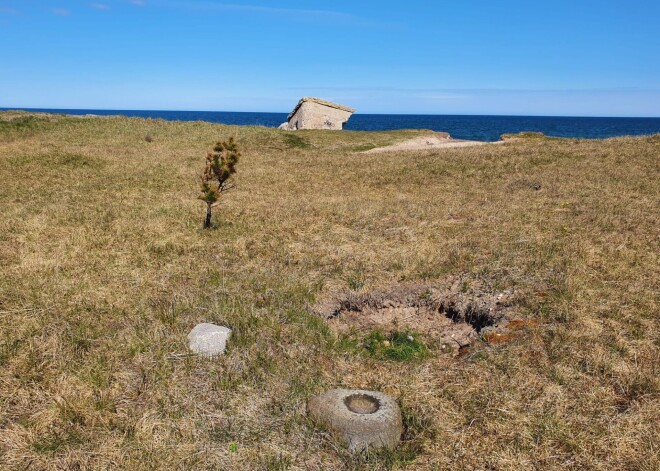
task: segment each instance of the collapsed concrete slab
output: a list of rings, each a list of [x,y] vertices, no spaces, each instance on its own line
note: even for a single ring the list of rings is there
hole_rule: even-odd
[[[309,129],[342,130],[344,125],[356,110],[342,105],[317,98],[306,97],[301,99],[291,113],[289,114],[286,122],[279,126],[280,129],[288,130]]]

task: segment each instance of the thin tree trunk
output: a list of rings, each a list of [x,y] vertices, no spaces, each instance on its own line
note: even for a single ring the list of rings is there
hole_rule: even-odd
[[[203,228],[210,228],[211,226],[212,206],[210,203],[207,203],[207,209],[206,216]]]

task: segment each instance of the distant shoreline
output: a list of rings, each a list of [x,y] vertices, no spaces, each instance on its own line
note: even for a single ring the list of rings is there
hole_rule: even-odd
[[[90,114],[94,112],[112,113],[105,116],[121,116],[125,113],[205,113],[243,114],[289,115],[289,111],[276,112],[264,111],[243,111],[221,110],[159,110],[137,109],[132,110],[120,109],[71,108],[38,108],[16,107],[0,107],[0,111],[50,112],[57,114],[79,114],[83,113]],[[451,114],[405,113],[362,113],[358,111],[354,114],[364,116],[419,116],[438,117],[442,116],[451,117],[486,117],[509,118],[558,118],[581,119],[623,119],[660,120],[660,116],[605,116],[561,115],[533,115],[511,114]]]
[[[439,115],[361,114],[359,112],[352,116],[345,127],[346,131],[382,131],[408,129],[429,129],[435,131],[448,132],[453,138],[469,140],[495,142],[504,134],[516,134],[522,132],[539,132],[552,137],[599,139],[613,137],[644,135],[660,133],[660,117],[572,117],[548,116],[459,115]],[[161,119],[172,121],[203,121],[231,125],[246,125],[276,127],[286,120],[287,113],[207,111],[112,110],[82,109],[13,108],[0,108],[0,111],[14,110],[32,112],[39,112],[80,116],[90,115],[99,116],[122,116]]]

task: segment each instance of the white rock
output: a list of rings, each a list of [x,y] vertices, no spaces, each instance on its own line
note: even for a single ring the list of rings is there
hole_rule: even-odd
[[[219,326],[208,323],[200,323],[192,329],[188,335],[189,343],[189,347],[192,352],[207,357],[212,357],[223,354],[225,352],[227,340],[231,334],[231,329],[223,326]]]

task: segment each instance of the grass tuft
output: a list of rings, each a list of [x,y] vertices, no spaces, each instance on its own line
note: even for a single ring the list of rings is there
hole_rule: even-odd
[[[305,139],[299,136],[292,133],[292,132],[288,132],[283,134],[283,138],[284,142],[288,148],[307,149],[311,147],[310,143]]]

